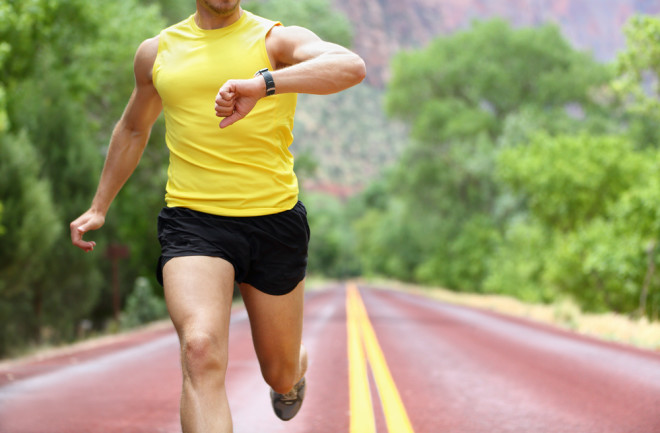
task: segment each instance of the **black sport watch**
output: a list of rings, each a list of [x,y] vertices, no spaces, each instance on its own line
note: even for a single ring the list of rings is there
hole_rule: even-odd
[[[275,94],[275,85],[271,72],[267,69],[269,68],[265,68],[260,70],[255,73],[255,76],[260,75],[264,78],[266,86],[266,96],[270,96]]]

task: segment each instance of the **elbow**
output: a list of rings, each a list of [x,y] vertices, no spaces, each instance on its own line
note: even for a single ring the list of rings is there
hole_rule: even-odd
[[[136,124],[127,120],[123,116],[115,127],[112,136],[113,139],[118,141],[129,147],[134,147],[136,146],[143,149],[146,145],[150,136],[151,130],[143,128]]]

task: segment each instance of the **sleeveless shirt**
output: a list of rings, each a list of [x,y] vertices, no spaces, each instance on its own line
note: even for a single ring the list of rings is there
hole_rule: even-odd
[[[298,182],[293,170],[293,157],[289,150],[293,137],[292,131],[297,98],[297,94],[278,94],[262,98],[247,116],[227,128],[219,129],[220,118],[215,116],[215,98],[219,89],[228,79],[251,79],[258,70],[272,67],[266,50],[265,37],[272,27],[279,24],[244,11],[238,21],[225,28],[205,30],[198,27],[193,16],[160,32],[158,52],[153,68],[153,83],[161,98],[166,126],[166,141],[170,154],[165,200],[168,207],[184,207],[211,214],[229,216],[256,216],[277,213],[293,208],[298,198]]]

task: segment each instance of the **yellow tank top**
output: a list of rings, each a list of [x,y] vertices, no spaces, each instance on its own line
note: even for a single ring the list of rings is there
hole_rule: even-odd
[[[277,213],[293,208],[298,198],[298,182],[293,170],[293,157],[289,150],[293,137],[292,133],[297,94],[282,94],[262,98],[248,116],[223,130],[218,127],[221,119],[215,116],[214,101],[220,86],[230,79],[247,79],[263,68],[273,69],[266,51],[265,36],[278,23],[261,18],[244,11],[239,20],[228,27],[212,30],[201,30],[196,24],[193,16],[160,32],[158,53],[153,68],[153,83],[162,100],[166,127],[166,141],[170,154],[165,200],[168,207],[184,207],[216,215],[235,216],[255,216]]]

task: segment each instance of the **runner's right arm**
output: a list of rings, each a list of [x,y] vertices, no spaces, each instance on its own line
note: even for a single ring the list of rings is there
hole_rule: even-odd
[[[108,151],[98,187],[90,208],[70,224],[71,238],[73,244],[87,252],[92,251],[96,243],[92,241],[86,241],[81,238],[87,231],[99,229],[104,223],[107,212],[113,200],[135,169],[145,148],[153,125],[162,109],[161,100],[153,84],[152,77],[152,70],[158,50],[158,36],[144,41],[137,50],[134,61],[135,87],[122,116],[113,131]]]

